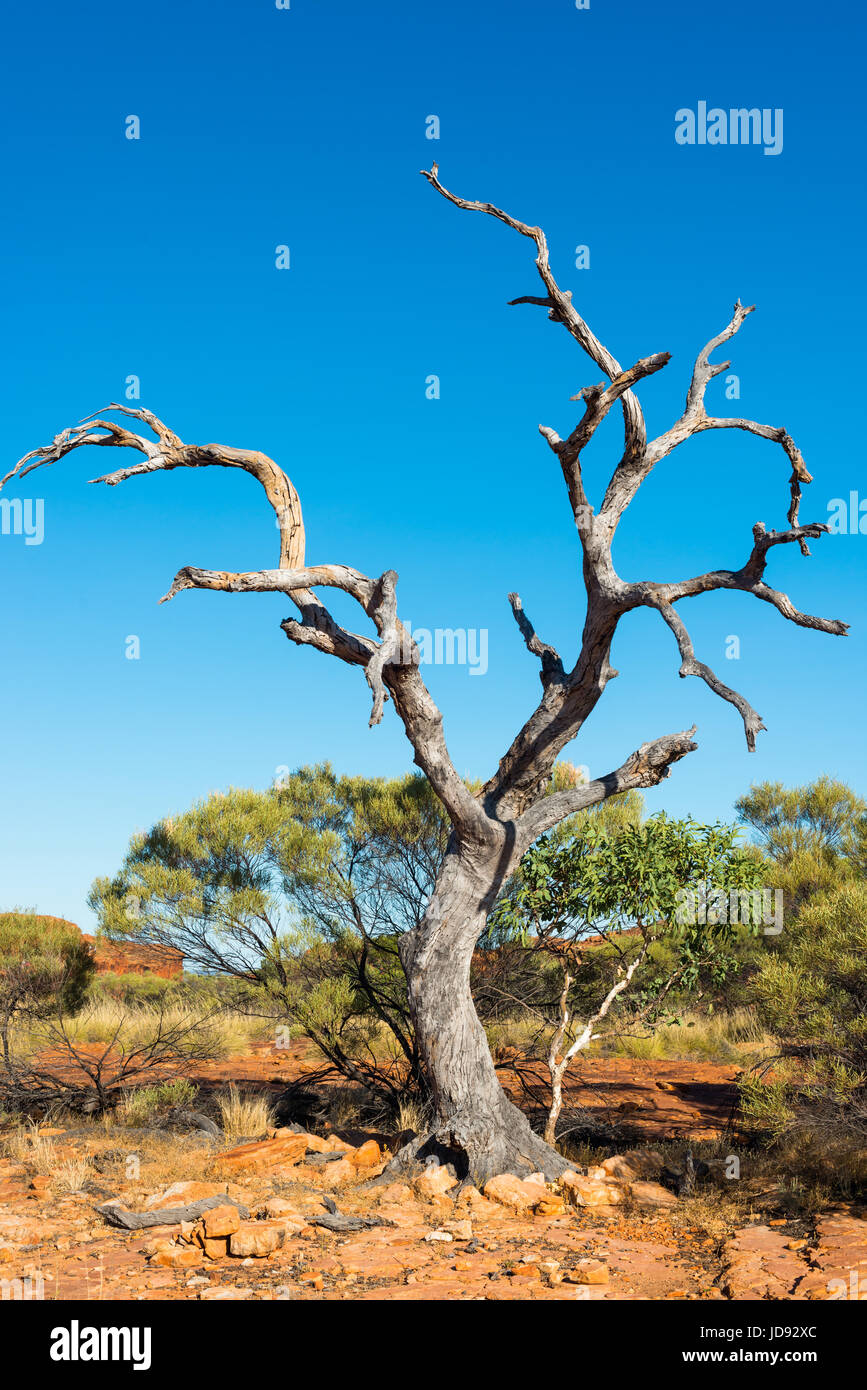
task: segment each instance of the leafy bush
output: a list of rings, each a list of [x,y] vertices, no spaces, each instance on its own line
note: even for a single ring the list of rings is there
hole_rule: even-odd
[[[0,914],[0,1037],[2,1041],[4,1062],[8,1068],[10,1057],[10,1033],[14,1022],[23,1017],[39,1017],[54,1009],[73,1011],[80,1006],[95,968],[93,957],[76,926],[60,919],[41,917],[29,912],[7,912]]]
[[[160,1001],[177,989],[176,982],[151,974],[142,975],[133,973],[121,974],[106,972],[94,977],[89,992],[91,998],[115,1001],[127,1006]]]
[[[130,1088],[125,1091],[117,1108],[118,1118],[129,1127],[147,1127],[160,1117],[173,1110],[191,1107],[197,1096],[197,1088],[186,1078],[178,1078],[173,1080]]]
[[[762,1018],[778,1039],[779,1052],[769,1072],[743,1081],[743,1108],[747,1117],[776,1142],[794,1139],[807,1149],[824,1151],[829,1161],[845,1152],[859,1158],[863,1175],[867,1177],[867,883],[846,882],[813,898],[802,909],[775,953],[767,958],[755,982]]]

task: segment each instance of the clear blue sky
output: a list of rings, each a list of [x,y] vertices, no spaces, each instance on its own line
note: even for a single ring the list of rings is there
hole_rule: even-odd
[[[459,771],[486,776],[539,696],[537,665],[523,649],[505,595],[516,588],[543,635],[572,660],[583,613],[577,543],[556,461],[536,432],[540,422],[567,433],[577,414],[568,397],[600,374],[540,309],[505,307],[509,298],[538,291],[530,244],[501,225],[448,207],[417,174],[435,158],[446,185],[547,228],[555,272],[620,362],[668,349],[673,361],[641,391],[652,433],[679,414],[696,350],[727,323],[735,297],[759,306],[729,350],[742,398],[726,402],[721,377],[708,388],[712,408],[788,426],[814,474],[801,519],[826,520],[831,498],[867,493],[857,420],[864,369],[863,11],[842,3],[595,0],[582,12],[569,0],[367,0],[293,0],[286,11],[265,0],[63,4],[53,0],[5,16],[3,473],[21,454],[123,393],[129,374],[141,377],[141,399],[187,440],[262,448],[289,472],[305,504],[309,560],[400,572],[400,609],[416,626],[488,629],[490,669],[427,668]],[[277,767],[328,758],[343,770],[392,775],[412,762],[394,711],[372,732],[363,674],[288,643],[278,627],[289,606],[277,597],[186,593],[162,608],[156,602],[181,564],[234,569],[272,567],[278,541],[271,513],[253,480],[219,470],[164,474],[105,490],[85,482],[128,456],[91,449],[9,488],[8,496],[45,500],[44,543],[1,535],[3,702],[0,900],[88,923],[87,885],[117,867],[131,832],[226,785],[267,786]],[[803,631],[746,595],[716,594],[682,605],[700,656],[749,697],[769,727],[749,756],[738,715],[697,680],[680,680],[672,634],[646,611],[621,624],[613,657],[620,672],[569,755],[597,776],[618,765],[639,742],[698,722],[700,747],[648,801],[673,812],[725,818],[749,781],[833,773],[867,792],[863,732],[865,536],[847,535],[774,552],[767,578],[806,610],[853,621],[848,640]],[[745,560],[754,521],[784,526],[788,471],[777,447],[728,431],[695,440],[658,466],[619,532],[615,558],[624,577],[668,579]],[[784,150],[676,145],[674,112],[699,103],[784,109]],[[621,442],[613,416],[593,446],[587,478],[597,498]],[[291,246],[291,270],[274,268],[276,245]],[[574,269],[576,245],[590,246],[590,269]],[[125,139],[126,116],[141,118],[141,140]],[[424,398],[428,375],[441,377],[441,400]],[[725,660],[727,636],[740,636],[740,660]],[[441,119],[440,141],[424,138],[429,114]],[[140,637],[141,660],[125,659],[127,636]]]

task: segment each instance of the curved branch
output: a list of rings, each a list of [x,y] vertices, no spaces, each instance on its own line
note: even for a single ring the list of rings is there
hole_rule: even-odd
[[[671,428],[647,444],[642,457],[623,460],[615,472],[599,512],[614,526],[656,463],[693,435],[713,429],[738,429],[780,444],[791,464],[791,501],[789,513],[790,524],[796,523],[801,483],[810,483],[812,479],[799,449],[784,427],[773,427],[745,418],[710,417],[705,410],[705,393],[708,382],[731,366],[730,362],[710,363],[710,354],[720,345],[734,336],[755,306],[744,306],[737,299],[729,324],[705,345],[696,359],[683,413]],[[802,553],[810,554],[804,542]]]
[[[670,604],[660,602],[657,606],[664,620],[674,633],[682,659],[679,676],[696,675],[702,679],[714,693],[735,706],[742,716],[748,750],[755,751],[757,733],[767,729],[761,718],[744,697],[724,684],[706,664],[696,659],[692,641],[684,624]]]
[[[114,486],[132,477],[183,467],[217,466],[242,468],[260,482],[275,513],[280,533],[280,566],[288,568],[303,567],[305,554],[305,534],[299,495],[287,476],[266,454],[221,445],[187,446],[153,413],[141,407],[134,408],[112,403],[104,409],[142,420],[157,436],[158,442],[130,432],[115,422],[91,416],[55,436],[51,443],[29,452],[0,481],[0,488],[14,476],[23,477],[38,467],[56,462],[77,448],[89,445],[131,448],[144,455],[146,461],[91,480]]]
[[[692,740],[696,730],[694,726],[688,730],[665,736],[642,745],[616,770],[599,779],[543,797],[522,814],[517,823],[520,843],[528,845],[566,817],[628,790],[652,787],[669,776],[671,766],[699,746]]]
[[[547,292],[545,299],[525,296],[509,302],[541,304],[550,308],[549,317],[562,324],[588,355],[612,381],[621,373],[620,364],[599,340],[573,306],[571,292],[561,290],[550,268],[548,246],[543,229],[522,222],[490,203],[463,199],[453,194],[440,183],[436,165],[431,171],[421,170],[421,174],[437,192],[457,207],[465,210],[482,212],[503,222],[512,229],[534,241],[537,249],[536,266]],[[626,455],[642,453],[646,443],[646,428],[640,404],[633,393],[628,390],[621,395],[626,439]]]
[[[213,590],[227,592],[275,592],[290,593],[319,586],[339,588],[353,597],[373,616],[372,605],[376,587],[373,581],[354,569],[341,565],[322,565],[295,569],[278,569],[249,572],[230,572],[200,569],[187,566],[178,571],[168,591],[158,602],[163,603],[170,601],[179,593],[188,589]]]
[[[812,523],[786,531],[768,531],[760,521],[753,527],[754,545],[746,564],[738,571],[724,570],[712,571],[678,583],[657,584],[647,580],[626,586],[627,599],[626,607],[642,605],[658,607],[660,602],[669,604],[704,593],[725,589],[740,590],[771,604],[788,620],[800,626],[832,635],[846,636],[850,625],[840,620],[822,618],[800,612],[786,595],[763,582],[768,552],[773,546],[792,543],[800,544],[807,538],[817,539],[830,530],[826,523]]]
[[[580,464],[580,455],[611,408],[636,382],[661,370],[669,362],[671,354],[666,352],[652,355],[639,360],[631,367],[618,373],[607,386],[603,383],[583,388],[572,399],[585,401],[585,410],[581,419],[564,442],[552,429],[540,426],[540,430],[557,456],[566,482],[573,513],[582,539],[587,539],[592,533],[592,510],[589,506],[584,490]]]
[[[544,687],[556,681],[561,681],[566,677],[561,659],[554,647],[542,641],[538,636],[531,622],[524,611],[520,597],[517,593],[509,593],[508,598],[512,609],[513,615],[530,653],[539,657],[541,662],[540,678]]]
[[[383,575],[379,585],[380,600],[372,607],[372,613],[382,640],[365,666],[365,675],[373,696],[373,706],[369,724],[370,728],[381,721],[386,694],[383,676],[385,666],[400,664],[404,658],[404,641],[406,635],[397,618],[396,605],[396,588],[397,574],[391,570]]]
[[[384,665],[413,660],[414,643],[396,619],[396,573],[388,570],[377,583],[350,567],[341,565],[323,565],[311,567],[238,573],[197,569],[187,566],[179,571],[160,603],[169,601],[182,591],[192,589],[240,593],[280,592],[290,594],[320,586],[338,588],[351,595],[374,621],[381,638],[378,644],[345,631],[334,622],[327,610],[320,606],[318,620],[305,616],[303,621],[287,620],[281,625],[291,639],[311,645],[356,664],[362,664],[373,696],[370,726],[381,723],[386,693],[383,677]]]

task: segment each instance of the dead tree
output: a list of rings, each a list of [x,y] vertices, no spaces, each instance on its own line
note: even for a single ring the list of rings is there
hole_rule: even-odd
[[[381,721],[385,700],[391,699],[421,767],[449,815],[452,831],[444,863],[424,919],[401,943],[412,1016],[435,1105],[432,1129],[397,1156],[400,1164],[432,1154],[449,1157],[478,1183],[495,1173],[541,1171],[553,1178],[566,1162],[540,1138],[502,1091],[469,988],[471,956],[497,896],[527,847],[570,813],[632,788],[649,788],[668,776],[671,765],[696,748],[693,728],[647,741],[612,772],[581,786],[548,793],[554,760],[579,733],[615,672],[609,658],[617,623],[631,609],[654,607],[674,634],[681,657],[680,676],[696,675],[740,712],[750,750],[764,724],[750,704],[696,657],[688,631],[674,605],[718,588],[749,592],[800,626],[842,636],[848,625],[803,613],[763,579],[771,548],[792,542],[808,555],[807,541],[830,529],[822,523],[798,524],[801,485],[812,481],[799,450],[785,428],[708,415],[704,400],[707,383],[730,365],[710,362],[710,354],[738,331],[752,309],[736,303],[730,323],[698,353],[682,416],[664,433],[648,442],[643,412],[632,388],[667,364],[670,353],[654,353],[624,370],[588,327],[552,274],[545,234],[494,206],[457,198],[442,185],[435,169],[421,172],[433,189],[454,206],[496,218],[533,243],[545,294],[510,301],[542,306],[590,358],[606,379],[576,393],[584,413],[564,439],[548,427],[539,427],[562,471],[582,552],[587,611],[577,659],[570,665],[536,633],[516,593],[508,597],[525,647],[540,662],[541,698],[480,791],[471,792],[453,766],[444,737],[442,715],[421,678],[418,649],[398,618],[395,571],[372,578],[344,564],[306,564],[301,504],[285,472],[262,453],[214,444],[187,445],[148,410],[115,405],[105,408],[148,425],[156,439],[132,432],[114,420],[90,416],[24,457],[3,482],[87,446],[130,448],[143,460],[95,480],[113,486],[140,475],[183,467],[221,466],[244,469],[260,482],[277,517],[281,548],[276,568],[241,574],[188,567],[180,569],[163,601],[187,589],[286,593],[299,613],[280,624],[289,640],[362,668],[372,695],[371,726]],[[738,429],[779,445],[791,477],[788,529],[776,531],[757,521],[749,555],[739,570],[716,570],[676,582],[626,581],[614,569],[611,546],[620,518],[655,465],[692,436],[709,430]],[[581,453],[607,414],[619,402],[626,442],[598,510],[589,503],[582,480]],[[339,588],[353,597],[373,625],[375,637],[341,627],[315,590]]]

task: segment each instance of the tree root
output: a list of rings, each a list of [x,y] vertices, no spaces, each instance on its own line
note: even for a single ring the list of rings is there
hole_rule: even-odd
[[[570,1168],[569,1162],[532,1130],[523,1113],[508,1103],[496,1117],[486,1119],[479,1116],[454,1116],[437,1124],[424,1134],[415,1136],[396,1153],[376,1182],[382,1184],[402,1178],[427,1166],[448,1166],[461,1183],[470,1182],[480,1188],[493,1176],[506,1172],[522,1178],[541,1171],[548,1181],[554,1181]]]

